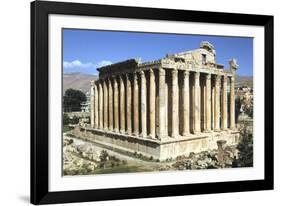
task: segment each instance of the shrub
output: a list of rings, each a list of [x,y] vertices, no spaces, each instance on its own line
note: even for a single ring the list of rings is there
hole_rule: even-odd
[[[106,150],[102,150],[100,154],[100,159],[102,162],[106,161],[109,157],[109,155],[107,151]]]

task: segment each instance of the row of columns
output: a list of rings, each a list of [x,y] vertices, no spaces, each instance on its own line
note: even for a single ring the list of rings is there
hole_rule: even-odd
[[[132,82],[128,74],[99,80],[92,84],[92,92],[91,121],[92,127],[105,130],[121,133],[125,133],[131,135],[156,137],[156,119],[158,119],[158,138],[168,136],[167,131],[167,103],[166,70],[162,68],[158,68],[158,85],[156,82],[155,71],[150,68],[148,79],[143,71],[133,74]],[[179,91],[178,70],[174,69],[171,72],[171,92],[172,98],[171,105],[171,136],[176,138],[179,134],[179,121],[182,121],[182,131],[181,135],[185,136],[189,135],[191,131],[195,134],[201,132],[201,85],[199,72],[194,72],[192,81],[194,82],[193,91],[190,87],[190,72],[185,70],[183,73],[183,82],[180,95]],[[206,74],[204,81],[205,88],[204,95],[204,121],[203,130],[208,132],[212,130],[216,131],[228,129],[228,111],[227,76],[214,75],[214,85],[212,85],[211,74]],[[234,76],[230,77],[230,107],[229,128],[235,129],[235,111]],[[179,95],[182,96],[182,105],[179,105]],[[179,107],[182,106],[182,115],[179,115]],[[149,132],[147,126],[147,117],[149,117]],[[149,102],[147,107],[147,98],[149,95]],[[190,110],[190,104],[194,107]],[[150,111],[147,116],[147,109]],[[137,80],[140,75],[140,81]],[[155,97],[158,92],[158,98]],[[191,124],[193,128],[189,128]],[[158,110],[155,106],[158,105]],[[179,116],[183,117],[180,120]]]

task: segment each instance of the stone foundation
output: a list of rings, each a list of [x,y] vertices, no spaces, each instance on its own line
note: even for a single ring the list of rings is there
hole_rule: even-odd
[[[176,138],[167,137],[160,140],[156,139],[141,138],[141,137],[123,134],[118,134],[111,132],[106,132],[103,130],[99,130],[91,128],[81,127],[77,127],[73,130],[73,134],[78,137],[96,143],[109,149],[116,150],[133,153],[137,152],[148,157],[152,156],[154,159],[158,159],[161,161],[165,160],[168,158],[176,158],[177,156],[184,155],[188,156],[192,152],[196,153],[208,150],[217,149],[217,140],[225,140],[228,146],[232,146],[236,145],[239,141],[239,132],[230,130],[218,132],[201,133],[197,135],[190,135],[186,137],[179,136]]]

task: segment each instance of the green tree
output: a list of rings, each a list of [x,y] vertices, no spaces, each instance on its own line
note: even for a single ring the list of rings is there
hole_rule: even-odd
[[[233,167],[252,167],[253,165],[253,135],[248,133],[246,129],[243,129],[245,130],[241,132],[241,138],[239,144],[238,143],[237,148],[239,151],[239,158],[234,161],[233,163]]]
[[[65,112],[69,112],[80,111],[81,103],[85,101],[86,101],[86,95],[82,92],[78,90],[72,89],[67,89],[63,98],[63,102],[64,110]]]

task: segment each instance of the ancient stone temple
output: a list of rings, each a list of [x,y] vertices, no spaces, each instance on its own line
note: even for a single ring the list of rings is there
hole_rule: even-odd
[[[128,60],[99,68],[99,79],[91,82],[91,126],[84,129],[92,140],[107,147],[133,153],[136,152],[162,160],[169,158],[174,158],[180,155],[187,155],[191,152],[197,152],[217,148],[217,140],[226,140],[228,145],[235,145],[239,138],[239,133],[235,127],[235,95],[234,91],[235,73],[238,66],[235,59],[230,60],[229,69],[224,69],[223,65],[216,63],[216,54],[214,46],[208,42],[201,42],[200,48],[190,51],[167,55],[163,58],[155,61],[142,63],[134,59]]]

